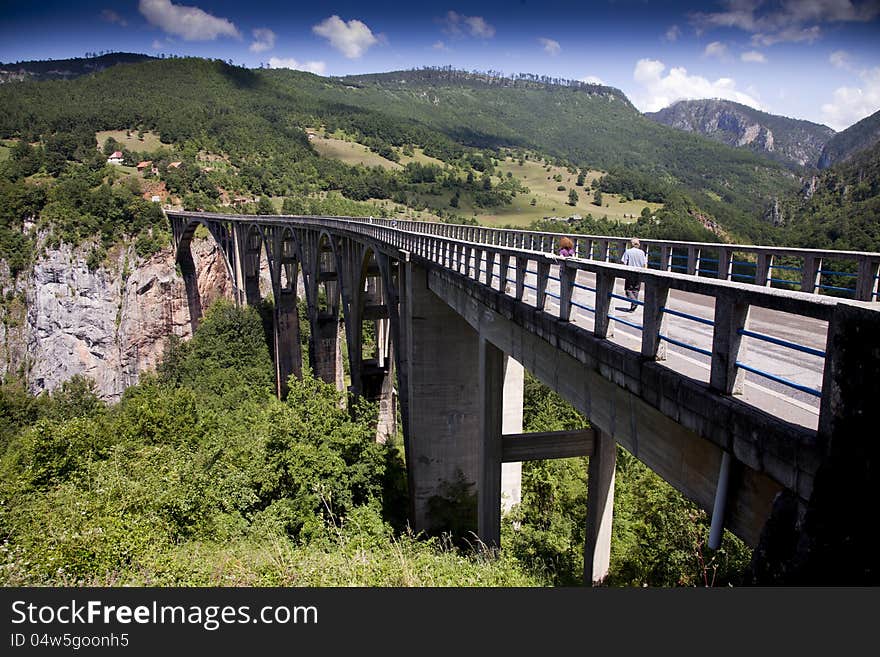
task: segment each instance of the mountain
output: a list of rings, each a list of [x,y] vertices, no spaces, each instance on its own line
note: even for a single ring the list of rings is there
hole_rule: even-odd
[[[746,148],[759,154],[768,156],[782,162],[799,166],[814,166],[824,146],[834,135],[834,131],[826,126],[802,120],[798,120],[766,113],[732,101],[717,99],[680,101],[657,112],[645,113],[646,117],[659,123],[690,132],[698,133],[730,146]]]
[[[796,189],[796,179],[779,164],[740,149],[733,149],[697,134],[687,134],[646,119],[619,90],[604,86],[518,78],[513,80],[444,69],[431,69],[355,76],[341,78],[342,88],[326,84],[318,93],[329,101],[366,108],[400,120],[413,121],[439,131],[460,142],[484,148],[504,146],[533,149],[581,166],[635,173],[660,185],[684,188],[696,203],[733,231],[760,241],[772,239],[756,220],[779,191]],[[284,72],[270,70],[269,75],[283,81]]]
[[[134,63],[155,59],[147,55],[134,53],[109,53],[101,56],[55,60],[27,61],[12,63],[0,63],[0,84],[8,82],[37,81],[64,79],[70,79],[85,75],[102,71],[119,64]]]
[[[818,167],[823,170],[834,164],[847,161],[860,151],[875,146],[880,140],[880,111],[878,111],[837,134],[827,142],[818,161]]]
[[[572,168],[600,169],[614,173],[619,189],[602,188],[603,193],[622,193],[627,185],[639,187],[662,203],[674,192],[690,197],[682,206],[708,216],[736,237],[764,242],[772,240],[772,228],[760,218],[777,195],[799,188],[795,176],[781,165],[748,152],[661,125],[642,116],[622,93],[610,87],[527,76],[514,78],[441,69],[419,70],[331,79],[291,70],[248,70],[219,61],[192,58],[143,61],[72,79],[0,86],[0,137],[42,144],[54,170],[61,171],[66,160],[82,160],[82,154],[95,148],[95,134],[106,131],[148,131],[161,136],[162,142],[188,153],[195,173],[187,182],[192,193],[211,194],[218,188],[198,171],[197,152],[226,156],[232,168],[218,185],[241,196],[301,197],[322,190],[336,190],[357,202],[376,197],[404,204],[413,183],[388,174],[365,172],[319,156],[306,137],[305,128],[337,130],[382,154],[414,146],[463,174],[472,168],[477,176],[491,168],[504,149],[533,154]],[[19,148],[15,165],[27,163],[29,155]],[[195,205],[204,206],[203,195]]]
[[[807,179],[801,192],[779,200],[778,221],[781,225],[786,242],[810,248],[828,248],[880,252],[880,142],[857,152],[844,161],[837,163]]]

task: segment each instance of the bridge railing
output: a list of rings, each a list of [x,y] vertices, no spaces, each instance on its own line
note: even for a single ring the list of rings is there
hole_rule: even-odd
[[[555,256],[549,244],[550,236],[533,236],[520,232],[506,244],[489,244],[488,239],[496,239],[501,232],[453,231],[453,238],[426,231],[410,231],[418,222],[379,222],[327,219],[326,226],[361,233],[409,252],[412,256],[452,270],[513,297],[566,322],[572,322],[598,338],[612,339],[614,323],[626,325],[641,332],[639,353],[644,358],[665,360],[664,343],[675,345],[709,359],[707,381],[711,389],[724,394],[742,393],[746,371],[812,397],[820,397],[825,355],[824,334],[819,340],[823,347],[810,346],[749,328],[750,311],[755,308],[821,321],[824,332],[838,303],[859,303],[828,296],[751,285],[673,271],[637,270],[614,262]],[[748,359],[745,339],[764,342],[813,359],[817,382],[797,381],[759,366]],[[635,301],[642,309],[641,323],[617,315],[611,310],[614,298],[630,303],[630,299],[615,292],[615,280],[635,276],[644,286],[644,301]],[[670,336],[669,319],[700,323],[711,328],[710,344],[702,346]],[[672,290],[711,299],[712,317],[705,317],[675,309],[668,299]],[[572,316],[578,310],[592,317],[592,322]],[[532,236],[536,238],[534,245],[547,251],[530,250]],[[469,242],[467,237],[484,238],[487,242]]]
[[[762,286],[838,296],[865,301],[880,301],[880,253],[730,244],[641,239],[641,245],[646,251],[650,268]],[[359,218],[353,220],[371,222],[377,225],[405,227],[409,231],[483,244],[550,253],[556,251],[560,237],[569,237],[574,242],[576,258],[618,263],[630,240],[624,237],[571,234],[416,221]]]
[[[477,227],[446,225],[364,218],[245,216],[211,215],[215,218],[234,222],[296,224],[366,237],[392,250],[407,252],[411,257],[454,272],[503,293],[605,341],[614,337],[613,324],[625,325],[640,332],[638,347],[615,340],[620,345],[638,352],[645,359],[662,360],[666,358],[665,343],[682,348],[709,360],[707,382],[712,390],[726,395],[742,392],[746,371],[814,398],[821,397],[828,325],[838,304],[864,306],[880,313],[876,305],[818,294],[764,286],[744,285],[738,281],[656,269],[634,269],[609,260],[555,256],[551,243],[558,235],[487,229]],[[761,367],[746,357],[746,341],[758,341],[813,359],[814,381],[799,381]],[[753,308],[819,321],[816,344],[804,346],[782,336],[752,329],[749,319]],[[644,287],[644,301],[635,302],[642,308],[641,323],[614,314],[613,299],[631,300],[615,292],[615,281],[634,276]],[[700,344],[695,340],[672,337],[669,324],[672,320],[710,327],[709,344]],[[712,316],[703,316],[677,308],[670,302],[670,291],[706,298]],[[621,246],[627,241],[614,238]]]

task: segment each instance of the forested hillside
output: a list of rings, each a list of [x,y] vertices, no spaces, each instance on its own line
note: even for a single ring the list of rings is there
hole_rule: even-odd
[[[348,77],[344,80],[357,88],[347,90],[346,101],[406,119],[418,120],[474,145],[491,147],[507,143],[538,150],[583,166],[613,170],[624,176],[636,171],[659,185],[670,185],[686,191],[696,205],[717,218],[727,229],[759,241],[772,239],[772,234],[757,219],[774,195],[796,188],[796,178],[780,166],[748,152],[727,147],[704,137],[661,126],[641,115],[619,91],[597,85],[537,84],[527,81],[515,84],[500,84],[469,74],[452,75],[442,70],[433,72],[416,71]],[[339,98],[336,87],[324,90],[325,95]],[[268,74],[281,77],[284,73],[272,71]]]
[[[809,179],[801,192],[788,198],[781,208],[784,234],[788,242],[814,248],[829,248],[853,250],[880,251],[880,143],[858,152],[842,163],[834,166]]]
[[[93,148],[96,133],[104,131],[150,131],[162,138],[163,149],[139,151],[125,161],[133,165],[139,157],[155,161],[171,192],[179,192],[187,208],[221,207],[226,197],[322,198],[332,190],[353,201],[384,199],[405,206],[425,207],[425,193],[465,196],[470,206],[502,206],[527,189],[520,180],[503,180],[494,169],[502,152],[543,155],[575,172],[591,167],[610,171],[627,183],[634,175],[653,197],[664,198],[670,189],[685,195],[692,216],[708,216],[733,235],[764,242],[773,241],[772,229],[759,219],[776,195],[796,188],[796,179],[782,168],[753,155],[653,123],[638,113],[621,93],[607,87],[527,79],[501,84],[494,78],[447,72],[416,71],[334,80],[289,70],[246,70],[217,61],[177,59],[116,66],[101,73],[63,82],[21,83],[0,86],[0,138],[23,139],[43,150],[51,170],[60,173],[66,160],[90,157],[95,167],[99,162]],[[344,132],[393,163],[414,146],[446,167],[413,163],[396,172],[380,167],[352,167],[318,155],[309,143],[305,128]],[[223,173],[204,165],[205,153],[225,165]],[[464,221],[452,203],[438,217]],[[168,175],[167,165],[176,160],[184,165]],[[107,155],[120,144],[107,143]]]
[[[505,527],[504,549],[497,553],[455,548],[449,536],[415,537],[406,528],[405,474],[398,441],[377,444],[373,425],[376,408],[364,403],[351,415],[342,407],[336,389],[307,375],[292,382],[286,402],[275,399],[270,353],[259,311],[219,302],[212,307],[190,343],[170,342],[159,372],[127,390],[119,404],[105,406],[86,379],[75,378],[50,395],[30,396],[12,381],[0,387],[0,585],[36,585],[531,586],[579,584],[582,571],[587,468],[584,459],[529,464],[524,470],[524,502]],[[728,534],[720,551],[707,551],[708,517],[622,451],[616,487],[617,503],[610,585],[715,585],[738,582],[748,561],[748,549]],[[584,427],[584,419],[537,382],[529,381],[524,419],[528,431]]]
[[[837,134],[827,142],[821,154],[818,164],[819,169],[827,168],[837,163],[843,163],[861,151],[872,148],[880,142],[880,111],[878,111]]]

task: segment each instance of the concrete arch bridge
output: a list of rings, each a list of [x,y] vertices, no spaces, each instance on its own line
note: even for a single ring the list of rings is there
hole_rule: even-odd
[[[284,396],[288,376],[302,374],[297,288],[304,289],[310,333],[308,359],[315,374],[328,382],[341,382],[340,335],[345,334],[351,395],[380,402],[379,434],[393,431],[400,411],[410,491],[410,522],[417,531],[437,527],[430,500],[461,480],[477,494],[474,530],[487,545],[499,543],[502,505],[518,501],[521,461],[584,455],[589,457],[585,582],[600,582],[608,571],[616,445],[621,445],[712,516],[710,546],[717,547],[725,526],[754,548],[754,582],[878,584],[878,552],[873,542],[877,503],[880,400],[880,254],[644,240],[650,267],[638,271],[618,264],[625,238],[574,234],[576,256],[562,259],[554,254],[559,234],[434,223],[357,218],[236,215],[167,212],[194,324],[202,310],[190,245],[197,226],[205,226],[222,251],[238,303],[260,303],[260,259],[268,264],[274,307],[274,357],[279,395]],[[522,396],[524,367],[590,419],[589,431],[522,434]],[[633,313],[621,288],[624,275],[637,276],[644,292]]]

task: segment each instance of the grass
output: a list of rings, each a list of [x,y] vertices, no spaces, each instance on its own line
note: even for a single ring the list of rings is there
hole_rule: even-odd
[[[563,167],[549,165],[535,159],[524,160],[522,164],[514,157],[508,156],[499,162],[492,184],[497,184],[510,173],[530,190],[528,194],[518,194],[509,205],[487,208],[476,207],[470,194],[461,194],[457,209],[449,206],[453,194],[452,190],[444,190],[439,194],[418,194],[411,200],[414,204],[427,206],[426,210],[420,211],[388,202],[373,201],[392,210],[396,216],[432,221],[440,220],[436,211],[442,209],[475,219],[478,223],[491,226],[527,227],[533,222],[549,216],[567,217],[577,214],[583,217],[589,214],[596,218],[605,217],[627,223],[634,222],[646,206],[653,212],[663,205],[640,200],[625,201],[617,194],[602,194],[602,206],[592,204],[594,198],[590,183],[605,174],[601,171],[591,170],[586,174],[584,187],[576,186],[577,176]],[[311,144],[321,156],[336,159],[350,165],[379,166],[388,169],[400,169],[410,162],[431,163],[445,168],[444,162],[425,155],[422,149],[415,148],[413,156],[402,156],[400,164],[385,159],[343,133],[337,132],[331,136],[320,130],[308,130]],[[569,189],[576,189],[579,199],[575,206],[568,205]],[[565,186],[564,191],[557,190],[558,186]]]
[[[359,164],[369,167],[378,166],[389,169],[402,169],[401,165],[386,159],[375,153],[365,146],[357,142],[327,136],[323,133],[310,130],[308,131],[310,142],[320,156],[339,160],[348,165],[355,165]]]
[[[0,162],[3,162],[9,159],[12,145],[16,142],[12,140],[2,140],[0,143]]]
[[[102,149],[107,138],[113,138],[127,149],[134,152],[156,151],[160,148],[173,149],[173,145],[162,143],[158,134],[153,133],[148,131],[143,133],[143,139],[139,139],[137,130],[127,131],[123,130],[96,131],[96,140],[98,148]]]

